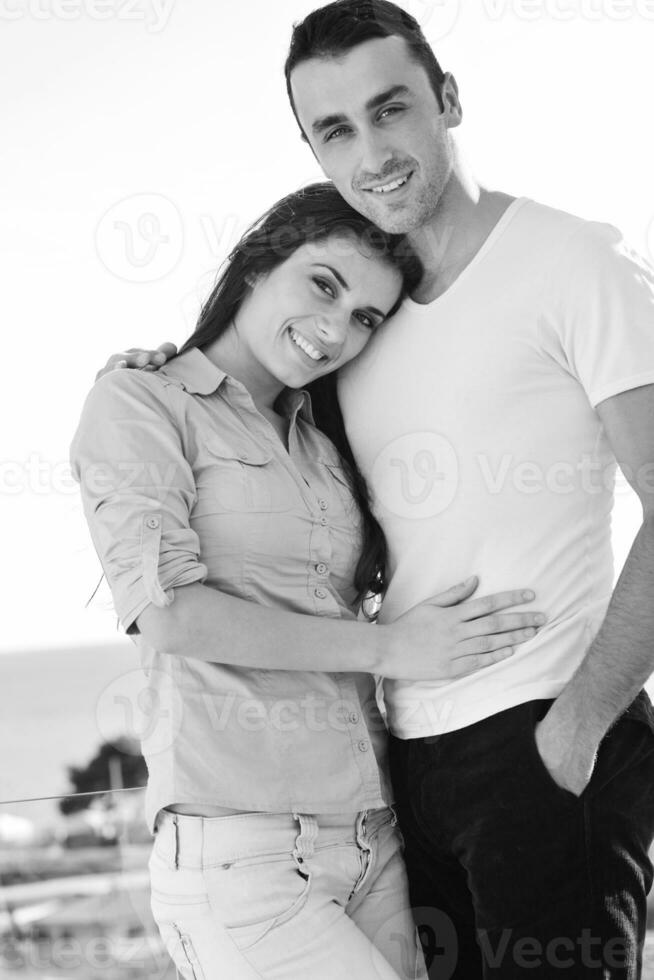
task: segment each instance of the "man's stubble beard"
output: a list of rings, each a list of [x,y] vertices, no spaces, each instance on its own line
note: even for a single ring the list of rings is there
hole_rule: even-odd
[[[371,201],[372,206],[363,210],[361,199],[349,202],[361,213],[384,231],[391,234],[409,234],[430,225],[437,212],[440,200],[450,175],[448,171],[448,175],[439,175],[439,179],[428,186],[420,188],[416,197],[406,207],[395,212],[385,208],[383,204],[378,207]]]

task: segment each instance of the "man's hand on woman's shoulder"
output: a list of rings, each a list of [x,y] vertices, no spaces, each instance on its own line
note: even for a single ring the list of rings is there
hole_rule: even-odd
[[[134,368],[149,371],[156,370],[177,354],[177,346],[171,342],[165,342],[154,350],[131,348],[129,350],[112,354],[105,365],[97,374],[95,380],[114,370]]]

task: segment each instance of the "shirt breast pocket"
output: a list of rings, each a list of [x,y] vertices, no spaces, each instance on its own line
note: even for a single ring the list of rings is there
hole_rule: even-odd
[[[207,507],[225,513],[277,513],[290,511],[292,504],[292,496],[285,478],[285,471],[277,462],[271,452],[255,443],[248,442],[236,447],[230,447],[216,442],[204,446],[202,465],[196,474],[198,501],[197,509],[206,512]]]

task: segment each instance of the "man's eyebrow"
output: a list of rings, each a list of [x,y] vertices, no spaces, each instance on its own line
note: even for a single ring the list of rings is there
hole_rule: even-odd
[[[406,85],[398,84],[370,98],[365,105],[365,109],[368,111],[372,110],[389,101],[400,96],[405,96],[410,94],[410,90]],[[347,116],[343,113],[333,113],[316,119],[312,125],[312,132],[317,135],[334,126],[343,124],[347,122]]]
[[[401,84],[397,84],[373,97],[366,102],[365,108],[369,110],[377,108],[381,105],[399,96],[405,96],[411,94],[409,88],[405,85]]]
[[[333,126],[340,125],[347,122],[347,117],[343,114],[331,114],[317,119],[312,125],[312,131],[316,136]]]

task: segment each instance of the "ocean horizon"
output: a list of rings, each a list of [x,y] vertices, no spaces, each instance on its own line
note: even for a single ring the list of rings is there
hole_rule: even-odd
[[[26,818],[42,827],[60,819],[55,800],[13,804],[5,802],[37,797],[66,796],[71,790],[66,767],[84,765],[92,758],[102,742],[129,733],[124,706],[116,694],[134,688],[142,676],[136,647],[127,639],[115,643],[3,652],[0,656],[0,815],[9,814]]]
[[[42,827],[61,820],[56,800],[38,800],[34,802],[6,802],[69,795],[71,788],[66,767],[87,765],[103,741],[111,741],[125,735],[138,737],[132,710],[145,683],[136,646],[126,637],[113,643],[0,652],[0,813],[24,817]],[[654,677],[647,685],[651,697],[653,693]]]

